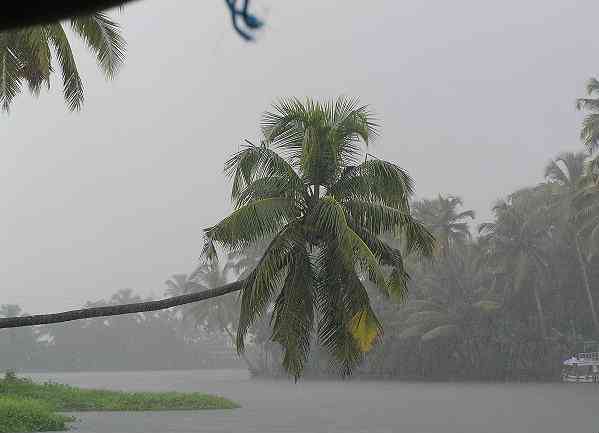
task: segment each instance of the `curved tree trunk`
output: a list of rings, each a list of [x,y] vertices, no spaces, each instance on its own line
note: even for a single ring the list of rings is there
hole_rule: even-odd
[[[574,238],[575,244],[580,268],[590,308],[594,325],[596,336],[599,337],[599,320],[595,308],[594,301],[590,286],[587,270],[586,261],[582,253],[578,237],[575,233]]]
[[[44,314],[28,316],[4,318],[0,318],[0,329],[21,327],[50,324],[90,318],[111,316],[160,310],[222,296],[242,289],[244,280],[240,280],[226,285],[205,291],[187,294],[155,301],[144,302],[110,306],[87,308],[51,314]]]

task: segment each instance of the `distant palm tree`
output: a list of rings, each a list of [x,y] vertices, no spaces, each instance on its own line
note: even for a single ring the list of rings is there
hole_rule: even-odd
[[[460,257],[456,250],[462,250],[471,236],[468,220],[474,218],[475,214],[473,210],[458,210],[464,204],[459,197],[439,195],[435,200],[425,199],[414,203],[413,207],[416,218],[423,222],[428,229],[433,233],[436,239],[436,254],[437,258],[432,265],[436,270],[435,274],[439,276],[439,281],[444,286],[442,290],[450,297],[459,297],[459,292],[463,292],[461,277],[458,270]]]
[[[582,126],[580,134],[581,139],[587,148],[588,152],[591,153],[595,152],[599,147],[599,81],[595,78],[591,78],[587,83],[586,89],[587,93],[587,98],[579,98],[577,101],[577,108],[586,113]]]
[[[240,319],[237,337],[237,349],[243,352],[245,335],[252,324],[275,299],[272,315],[273,339],[284,348],[283,367],[296,377],[300,375],[309,352],[314,321],[318,322],[318,335],[321,344],[328,348],[344,374],[348,374],[381,333],[381,326],[371,307],[363,279],[368,279],[389,296],[399,300],[405,298],[407,275],[401,250],[387,245],[379,236],[389,232],[401,234],[405,240],[404,251],[428,255],[432,253],[434,239],[428,230],[412,216],[409,203],[413,190],[413,182],[407,173],[395,164],[377,159],[358,162],[364,155],[361,145],[369,143],[377,133],[377,124],[368,109],[352,99],[341,98],[324,104],[311,100],[283,99],[263,116],[262,128],[265,139],[261,145],[249,145],[234,155],[225,165],[226,172],[233,177],[232,197],[236,211],[206,231],[205,257],[216,258],[215,242],[232,251],[241,250],[263,239],[273,238],[256,267],[248,276],[242,290]]]
[[[196,326],[200,327],[209,332],[224,333],[234,346],[236,339],[234,331],[238,325],[239,315],[239,304],[237,294],[229,294],[202,302],[188,305],[183,308],[183,317],[188,320],[193,320]],[[165,283],[169,288],[166,294],[174,296],[212,289],[226,284],[228,269],[226,265],[222,268],[216,263],[200,264],[189,276],[182,274],[175,275]],[[251,371],[255,367],[245,354],[239,354]]]
[[[587,269],[589,265],[583,251],[580,240],[581,228],[587,227],[586,222],[582,223],[580,217],[585,208],[582,204],[582,198],[590,191],[584,187],[588,185],[588,178],[585,174],[588,154],[580,152],[576,153],[569,152],[561,154],[554,160],[550,161],[545,170],[545,176],[552,186],[558,186],[554,193],[554,205],[557,209],[558,216],[565,217],[565,229],[573,240],[583,282],[585,288],[596,333],[599,337],[599,321],[591,288]],[[596,241],[599,241],[599,227],[597,235]],[[577,225],[577,214],[579,216]]]
[[[37,96],[43,86],[50,88],[50,78],[53,72],[60,70],[62,74],[64,100],[71,111],[81,109],[84,98],[84,88],[67,33],[62,23],[56,22],[22,29],[0,32],[0,102],[3,111],[8,111],[13,100],[21,91],[25,83],[28,87],[31,93]],[[118,26],[103,13],[97,12],[90,15],[73,18],[69,21],[71,30],[84,41],[90,51],[96,56],[99,66],[108,78],[112,78],[123,63],[125,54],[125,43]]]
[[[432,232],[435,236],[438,246],[438,250],[441,255],[446,255],[453,246],[457,244],[462,244],[471,237],[467,219],[474,219],[475,215],[473,210],[458,211],[457,208],[463,205],[461,198],[453,196],[445,196],[439,195],[437,199],[433,200],[427,199],[415,202],[413,207],[415,214]]]
[[[543,282],[549,284],[549,261],[547,245],[552,227],[548,213],[543,207],[537,207],[538,196],[542,195],[541,202],[545,200],[545,192],[537,190],[524,190],[512,195],[508,201],[501,201],[493,208],[496,215],[496,221],[492,223],[484,223],[480,225],[479,230],[483,244],[487,246],[488,250],[486,254],[490,263],[507,275],[513,275],[513,289],[517,292],[527,283],[532,289],[539,319],[542,337],[547,338],[547,332],[543,307],[541,298],[540,287]]]

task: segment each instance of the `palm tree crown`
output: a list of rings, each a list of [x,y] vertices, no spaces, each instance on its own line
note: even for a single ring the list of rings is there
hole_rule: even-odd
[[[84,98],[84,88],[66,31],[60,22],[22,29],[0,32],[0,102],[3,111],[8,111],[12,101],[21,91],[23,84],[27,85],[32,94],[38,95],[43,85],[50,89],[50,75],[58,69],[62,74],[64,100],[71,111],[81,109]],[[83,40],[87,46],[96,56],[98,64],[108,78],[112,78],[123,63],[125,54],[125,42],[116,23],[109,19],[105,14],[99,12],[89,15],[70,19],[70,26],[73,32]]]
[[[549,201],[547,192],[545,188],[525,189],[512,194],[507,201],[499,201],[494,208],[496,219],[495,223],[484,223],[479,226],[480,240],[486,249],[484,253],[487,262],[493,267],[512,277],[512,289],[517,293],[527,280],[532,285],[542,336],[547,338],[547,334],[540,290],[541,286],[548,284],[550,280],[550,261],[547,253],[553,227],[551,215],[547,210]]]
[[[274,299],[272,315],[273,341],[280,343],[284,350],[283,366],[296,377],[300,375],[308,355],[315,322],[319,342],[327,348],[343,374],[348,374],[381,333],[381,326],[371,307],[364,283],[369,280],[389,297],[400,300],[405,296],[408,277],[403,260],[403,253],[432,254],[434,238],[410,213],[409,199],[413,192],[413,181],[405,170],[392,163],[377,159],[360,161],[364,156],[363,149],[377,133],[377,125],[367,107],[352,99],[341,98],[324,103],[309,100],[285,99],[276,104],[273,111],[265,113],[262,122],[264,141],[259,145],[250,144],[235,154],[225,165],[225,170],[233,179],[232,194],[235,211],[216,225],[207,229],[204,253],[209,259],[216,256],[215,242],[230,251],[241,250],[263,239],[271,240],[261,259],[245,281],[241,297],[241,308],[237,339],[238,350],[243,352],[245,332]],[[403,239],[403,251],[388,245],[379,236],[391,232]]]
[[[414,207],[415,215],[432,231],[436,238],[439,252],[444,255],[454,246],[462,244],[471,237],[469,226],[467,220],[474,219],[475,215],[473,210],[458,211],[458,207],[463,205],[461,198],[453,196],[445,196],[439,195],[437,199],[433,200],[426,199],[414,203]]]

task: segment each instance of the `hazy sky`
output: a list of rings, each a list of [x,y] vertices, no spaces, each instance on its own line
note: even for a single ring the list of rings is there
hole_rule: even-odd
[[[595,30],[599,7],[596,1],[505,0],[500,2],[473,0],[334,1],[330,0],[257,0],[252,4],[267,23],[255,44],[244,44],[231,28],[223,0],[145,0],[112,14],[122,25],[129,45],[126,65],[115,81],[106,83],[89,54],[76,45],[80,68],[86,82],[86,102],[82,113],[68,113],[60,96],[60,83],[37,100],[26,94],[19,96],[9,116],[0,116],[0,196],[3,206],[0,216],[0,303],[19,303],[32,313],[79,307],[84,301],[104,297],[123,287],[160,295],[170,274],[191,271],[201,250],[202,229],[214,223],[229,210],[229,186],[222,173],[223,163],[245,138],[257,140],[260,115],[279,96],[335,97],[341,94],[357,96],[377,112],[383,124],[382,135],[371,151],[404,167],[415,177],[418,195],[456,194],[483,219],[490,217],[489,208],[496,199],[517,188],[540,181],[545,162],[560,151],[578,149],[579,114],[574,109],[575,98],[583,94],[585,81],[598,71],[599,41]]]

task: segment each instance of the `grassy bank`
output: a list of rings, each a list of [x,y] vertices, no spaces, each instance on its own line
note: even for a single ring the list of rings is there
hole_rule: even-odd
[[[85,411],[141,411],[231,409],[238,407],[236,403],[221,397],[199,393],[157,392],[127,392],[87,389],[83,389],[55,383],[38,384],[28,379],[18,378],[13,375],[7,375],[4,379],[0,379],[0,433],[9,432],[28,432],[64,430],[69,418],[54,412]]]
[[[0,398],[0,433],[29,432],[57,431],[66,430],[69,422],[74,420],[74,418],[55,413],[51,405],[38,400],[26,398],[2,395]]]

